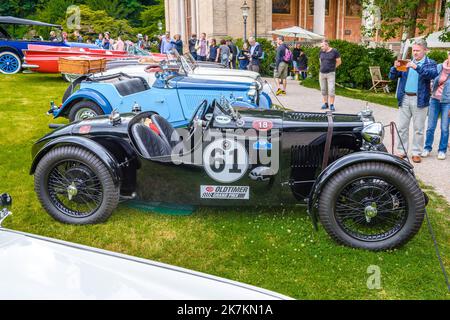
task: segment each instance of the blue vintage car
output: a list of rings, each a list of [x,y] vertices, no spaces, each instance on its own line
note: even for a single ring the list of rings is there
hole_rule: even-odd
[[[234,101],[233,105],[243,107],[271,109],[272,102],[268,94],[263,91],[261,84],[256,81],[252,82],[236,82],[213,80],[194,78],[174,72],[157,73],[155,82],[150,86],[147,80],[142,77],[134,77],[121,73],[100,77],[89,77],[80,82],[80,88],[65,99],[60,107],[53,106],[50,113],[56,117],[65,117],[72,121],[79,120],[104,114],[110,114],[115,108],[120,112],[130,112],[134,106],[138,105],[144,111],[153,111],[165,118],[176,127],[184,126],[188,123],[197,107],[205,100],[210,102],[221,97],[229,98]]]
[[[29,44],[74,47],[86,47],[95,48],[95,45],[89,44],[65,42],[61,40],[52,41],[48,40],[44,40],[36,34],[30,39],[16,39],[14,33],[16,26],[31,26],[53,28],[61,31],[62,27],[59,25],[50,24],[42,22],[25,19],[22,19],[9,16],[0,16],[0,72],[4,74],[14,74],[20,71],[23,66],[23,58],[24,56],[22,50],[27,49]]]

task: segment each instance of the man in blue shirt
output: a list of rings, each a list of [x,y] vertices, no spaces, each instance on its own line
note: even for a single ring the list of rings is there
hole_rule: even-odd
[[[396,70],[402,65],[398,60],[390,70],[389,79],[394,80],[400,78],[397,94],[399,108],[398,127],[400,140],[397,146],[398,156],[402,158],[406,158],[409,148],[409,130],[411,118],[413,122],[412,160],[416,163],[420,163],[424,144],[425,121],[427,116],[430,97],[430,87],[431,80],[438,76],[436,62],[425,56],[428,50],[426,41],[422,39],[415,41],[412,50],[413,60],[408,62],[406,72]]]
[[[169,54],[171,50],[174,46],[173,44],[173,40],[171,39],[169,31],[168,33],[167,31],[165,35],[161,40],[161,53],[164,54]]]
[[[96,45],[100,48],[104,47],[103,46],[103,35],[104,34],[100,33],[99,32],[98,39],[96,39],[95,44]]]

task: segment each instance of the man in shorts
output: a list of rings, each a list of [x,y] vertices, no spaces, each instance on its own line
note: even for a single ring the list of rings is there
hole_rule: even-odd
[[[319,76],[320,84],[323,100],[322,110],[328,109],[328,107],[331,111],[335,111],[335,105],[334,107],[335,96],[336,68],[342,64],[341,57],[338,51],[334,48],[330,47],[328,40],[323,40],[321,44],[321,48],[319,56],[320,60],[320,72]]]
[[[276,95],[286,95],[287,78],[289,69],[289,65],[290,61],[286,61],[286,50],[290,51],[288,47],[284,42],[284,36],[278,36],[276,41],[278,46],[276,52],[276,66],[274,76],[277,80],[277,84],[278,88],[277,87]]]

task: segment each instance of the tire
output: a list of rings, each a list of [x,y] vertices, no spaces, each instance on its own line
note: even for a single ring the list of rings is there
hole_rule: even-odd
[[[409,241],[419,230],[423,221],[425,212],[425,197],[414,177],[398,167],[386,163],[369,162],[352,165],[335,174],[324,187],[319,202],[319,218],[326,231],[337,242],[352,247],[376,251],[397,248]],[[377,213],[375,217],[367,218],[374,203]],[[389,230],[381,232],[383,225],[396,224]],[[359,233],[351,230],[355,226],[364,230]],[[362,198],[363,192],[367,193],[366,197]]]
[[[71,107],[69,113],[68,117],[71,122],[81,120],[88,118],[90,118],[104,114],[103,110],[94,102],[88,100],[84,100],[76,103]]]
[[[15,74],[19,72],[21,70],[22,66],[22,61],[20,57],[17,54],[10,51],[4,51],[0,52],[0,72],[3,74]]]
[[[35,181],[35,191],[42,206],[53,218],[63,223],[80,225],[101,223],[106,221],[117,206],[119,199],[120,188],[114,184],[111,174],[101,160],[94,154],[78,146],[64,146],[53,149],[42,158],[37,166],[34,177]],[[77,186],[77,194],[70,199],[68,194],[70,186]],[[88,211],[79,211],[83,206]],[[65,171],[61,172],[64,167]]]

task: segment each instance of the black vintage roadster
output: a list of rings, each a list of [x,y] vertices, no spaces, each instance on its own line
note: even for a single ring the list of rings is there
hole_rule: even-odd
[[[205,101],[196,110],[188,128],[176,131],[164,118],[150,112],[118,113],[77,122],[60,128],[42,138],[34,145],[31,172],[35,177],[35,189],[41,203],[50,215],[61,222],[75,224],[92,224],[106,221],[120,201],[129,199],[210,206],[271,206],[306,205],[315,227],[319,220],[334,240],[345,245],[372,250],[381,250],[395,248],[407,242],[418,232],[424,218],[427,197],[420,189],[411,165],[397,157],[387,153],[383,143],[384,130],[381,124],[375,122],[370,112],[362,112],[358,115],[292,112],[272,110],[263,111],[233,108],[224,100],[209,104]]]

